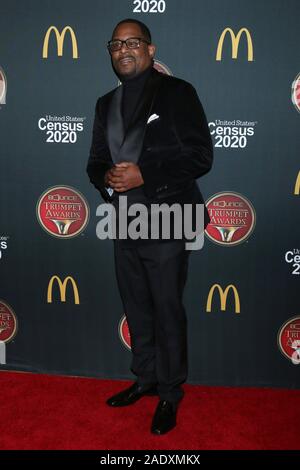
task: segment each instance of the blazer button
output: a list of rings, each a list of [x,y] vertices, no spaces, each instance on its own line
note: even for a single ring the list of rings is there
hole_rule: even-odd
[[[146,150],[147,152],[148,150],[148,152],[152,150],[152,148],[151,147],[147,147]]]

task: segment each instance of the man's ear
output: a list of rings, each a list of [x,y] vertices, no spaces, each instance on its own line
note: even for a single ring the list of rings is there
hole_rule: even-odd
[[[154,44],[150,44],[149,46],[148,44],[148,49],[150,57],[153,59],[156,51],[156,46]]]

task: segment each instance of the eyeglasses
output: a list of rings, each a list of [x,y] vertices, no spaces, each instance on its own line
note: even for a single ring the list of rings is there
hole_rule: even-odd
[[[150,42],[141,38],[129,38],[125,40],[112,40],[107,43],[107,47],[110,53],[111,52],[115,52],[121,50],[124,43],[128,49],[136,49],[140,47],[140,42],[145,42],[146,44],[150,44]]]

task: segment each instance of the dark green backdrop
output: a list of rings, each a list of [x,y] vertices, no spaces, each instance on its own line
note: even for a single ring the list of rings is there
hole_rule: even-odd
[[[204,250],[192,254],[185,298],[189,327],[190,383],[300,387],[300,365],[295,365],[281,353],[277,343],[277,334],[284,321],[300,315],[299,290],[300,274],[291,274],[295,268],[284,260],[286,251],[300,249],[299,207],[300,196],[293,192],[299,169],[299,136],[300,114],[291,100],[292,83],[300,72],[299,55],[299,2],[295,0],[165,0],[165,12],[141,13],[132,11],[140,3],[126,0],[25,0],[2,2],[0,18],[0,65],[7,79],[6,104],[0,104],[0,235],[8,247],[1,250],[0,269],[1,276],[0,299],[12,308],[18,320],[18,330],[14,338],[6,344],[6,369],[129,379],[130,352],[119,338],[118,325],[123,313],[114,274],[112,241],[99,241],[96,235],[96,208],[102,200],[89,182],[85,169],[89,151],[96,98],[118,85],[105,46],[115,24],[123,18],[133,17],[145,22],[151,30],[157,49],[156,59],[166,65],[174,75],[191,82],[196,88],[210,123],[239,120],[253,122],[254,135],[248,137],[246,147],[215,146],[215,159],[213,170],[198,182],[206,199],[217,193],[234,192],[246,197],[256,210],[256,226],[247,240],[234,246],[222,246],[206,238]],[[87,226],[78,236],[65,239],[49,235],[41,226],[36,215],[36,206],[40,196],[49,188],[60,185],[73,187],[86,198],[90,209],[90,218]],[[83,118],[83,130],[78,132],[76,143],[48,143],[46,132],[39,129],[38,121],[48,115]],[[254,61],[248,61],[246,38],[241,36],[237,58],[232,60],[229,34],[224,41],[222,60],[215,60],[219,38],[225,27],[230,27],[236,35],[241,28],[249,29],[253,45]],[[63,57],[58,57],[54,33],[50,36],[48,58],[41,57],[45,33],[52,24],[61,32],[67,24],[73,28],[78,44],[78,59],[73,59],[70,36],[66,33]],[[210,314],[205,308],[209,291],[215,282],[223,287],[234,283],[239,295],[242,313],[235,313],[232,292],[228,296],[226,311],[221,311],[219,298],[215,294]],[[67,290],[67,302],[61,303],[57,286],[53,289],[53,303],[47,303],[47,289],[50,278],[56,274],[63,280],[68,274],[76,280],[81,304],[75,305],[70,285]]]

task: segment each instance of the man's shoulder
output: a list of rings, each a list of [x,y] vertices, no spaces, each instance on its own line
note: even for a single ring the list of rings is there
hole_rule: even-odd
[[[101,96],[97,99],[97,103],[101,103],[100,102],[103,104],[109,101],[112,97],[112,96],[118,87],[118,86],[116,87],[110,91],[105,94]]]
[[[105,113],[108,108],[110,101],[114,93],[118,87],[115,87],[114,89],[99,97],[98,98],[96,102],[96,113],[97,113],[99,117],[101,117],[103,112]]]
[[[162,88],[169,91],[174,91],[175,93],[179,92],[183,92],[186,90],[192,91],[191,90],[195,91],[194,86],[189,82],[181,78],[170,75],[160,72],[153,68],[153,74],[160,78],[161,82]],[[104,107],[109,103],[113,95],[119,86],[118,86],[101,96],[97,100],[96,107],[99,108],[99,106]]]

